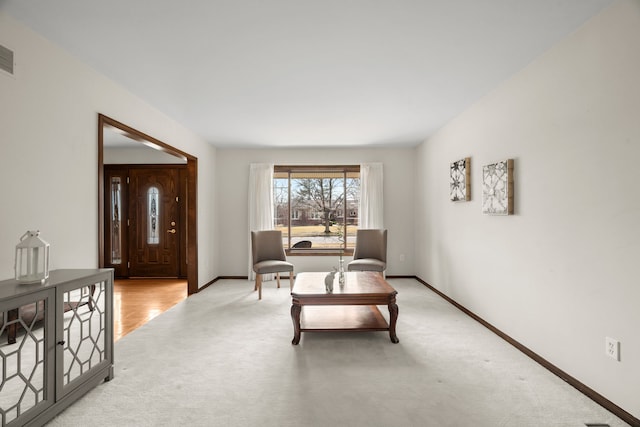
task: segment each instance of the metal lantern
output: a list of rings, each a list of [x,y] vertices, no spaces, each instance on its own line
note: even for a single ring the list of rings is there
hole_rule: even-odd
[[[39,237],[40,233],[37,229],[36,231],[28,231],[21,237],[16,249],[14,270],[15,268],[15,277],[18,282],[27,283],[43,283],[49,276],[49,253],[50,245]]]

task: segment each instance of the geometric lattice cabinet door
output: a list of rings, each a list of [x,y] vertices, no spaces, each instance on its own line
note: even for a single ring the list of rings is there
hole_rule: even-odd
[[[514,210],[513,159],[506,160],[483,166],[482,212],[485,214],[496,215],[508,215],[513,214]]]
[[[450,201],[468,201],[471,199],[470,178],[470,158],[468,157],[454,162],[450,164]]]
[[[100,281],[90,285],[69,290],[63,293],[64,309],[64,316],[63,375],[63,385],[66,386],[76,379],[85,374],[108,358],[105,336],[106,312],[106,303],[107,281]]]

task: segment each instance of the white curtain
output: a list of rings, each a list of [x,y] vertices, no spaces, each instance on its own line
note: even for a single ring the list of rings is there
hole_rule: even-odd
[[[255,274],[252,269],[251,239],[250,232],[255,231],[273,229],[273,211],[274,207],[273,200],[273,176],[274,164],[251,164],[250,169],[248,198],[249,214],[249,232],[248,239],[249,243],[248,264],[248,276],[249,280],[255,280]],[[264,279],[269,280],[265,275]]]
[[[383,182],[383,163],[363,163],[360,167],[361,190],[359,212],[359,221],[358,228],[365,229],[383,229],[384,225]]]

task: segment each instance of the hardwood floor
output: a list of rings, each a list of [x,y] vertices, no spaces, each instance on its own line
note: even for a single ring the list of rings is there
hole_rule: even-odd
[[[116,341],[173,306],[187,297],[187,281],[182,279],[169,279],[142,278],[138,279],[115,279],[114,284],[114,341]]]

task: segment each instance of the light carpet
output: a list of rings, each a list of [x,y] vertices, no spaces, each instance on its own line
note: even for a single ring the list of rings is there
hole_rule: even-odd
[[[49,423],[53,426],[396,426],[488,426],[559,426],[584,427],[586,423],[603,423],[614,427],[626,424],[413,279],[390,279],[390,283],[398,292],[399,316],[397,326],[399,344],[391,344],[387,332],[303,333],[299,346],[291,345],[293,330],[290,314],[291,300],[287,284],[278,290],[273,281],[264,283],[262,300],[258,301],[251,282],[244,280],[222,280],[184,301],[118,341],[115,345],[115,378],[97,387]],[[381,311],[389,318],[384,306]]]

